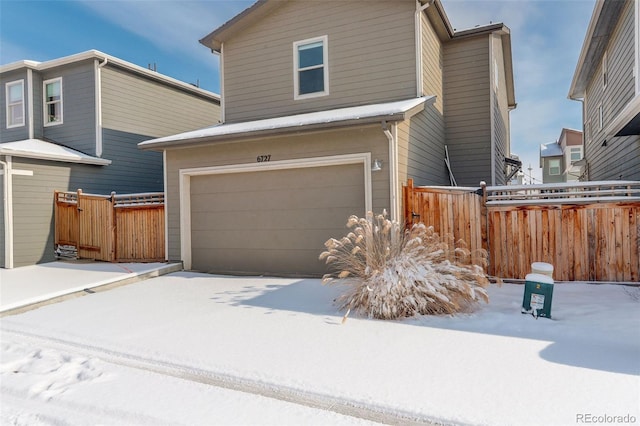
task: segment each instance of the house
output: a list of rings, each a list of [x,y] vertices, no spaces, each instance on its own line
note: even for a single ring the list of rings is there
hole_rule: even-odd
[[[140,152],[136,144],[143,140],[201,127],[219,120],[219,96],[190,85],[97,51],[93,50],[45,62],[23,61],[0,66],[0,196],[4,201],[0,211],[0,267],[9,268],[54,260],[53,223],[53,190],[69,191],[81,188],[84,192],[101,194],[164,191],[162,154],[152,152]]]
[[[166,175],[168,258],[183,261],[186,269],[214,272],[313,276],[326,271],[318,257],[327,238],[344,236],[347,217],[386,210],[391,218],[401,220],[402,186],[410,178],[420,185],[475,185],[482,181],[504,185],[509,170],[504,158],[510,158],[509,111],[515,107],[510,31],[503,23],[454,32],[439,0],[350,1],[324,2],[261,0],[199,41],[220,57],[222,125],[142,142],[140,149],[164,152]]]
[[[585,180],[640,180],[640,6],[638,0],[597,0],[580,54],[569,92],[569,98],[582,102],[584,143]]]
[[[541,145],[540,150],[540,167],[542,170],[543,183],[547,183],[570,182],[579,180],[582,174],[580,163],[583,158],[583,151],[582,132],[572,129],[563,128],[560,136],[557,141]]]

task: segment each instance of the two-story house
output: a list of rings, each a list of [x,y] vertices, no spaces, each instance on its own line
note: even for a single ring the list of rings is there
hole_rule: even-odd
[[[594,9],[575,71],[568,97],[582,102],[585,168],[586,180],[640,180],[640,5],[638,0],[597,0]]]
[[[102,194],[164,191],[162,154],[137,150],[137,143],[147,139],[201,127],[219,120],[219,95],[212,93],[97,51],[93,50],[45,62],[23,61],[0,66],[0,198],[4,201],[0,209],[0,267],[8,268],[54,260],[53,225],[53,190],[72,191],[81,188],[84,192]]]
[[[410,177],[419,185],[450,185],[454,177],[458,184],[477,186],[481,180],[496,184],[506,183],[506,157],[510,157],[509,112],[515,105],[509,28],[500,23],[454,32],[439,0],[349,1],[325,1],[321,2],[261,0],[200,40],[220,58],[222,125],[143,142],[140,149],[163,151],[167,176],[167,234],[170,259],[183,260],[186,269],[232,273],[314,275],[326,270],[318,256],[327,238],[343,236],[348,216],[386,210],[392,219],[401,220],[402,186]]]
[[[540,167],[542,170],[543,183],[554,183],[578,181],[582,174],[581,161],[583,158],[583,149],[582,132],[572,129],[563,128],[557,141],[541,145],[540,150]]]

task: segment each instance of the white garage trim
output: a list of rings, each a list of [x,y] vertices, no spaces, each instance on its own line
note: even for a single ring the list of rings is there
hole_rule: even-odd
[[[371,157],[370,153],[351,154],[276,161],[195,168],[179,169],[180,201],[180,225],[181,255],[184,265],[184,269],[191,269],[192,258],[191,254],[191,177],[196,176],[235,173],[242,173],[264,171],[319,167],[362,163],[364,170],[365,211],[372,211]]]

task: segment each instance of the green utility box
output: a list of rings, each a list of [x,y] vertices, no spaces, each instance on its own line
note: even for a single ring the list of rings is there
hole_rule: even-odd
[[[540,317],[551,318],[551,309],[553,293],[554,283],[553,279],[546,275],[533,273],[526,275],[525,282],[524,296],[522,306],[522,313],[527,313],[531,314],[536,318]]]

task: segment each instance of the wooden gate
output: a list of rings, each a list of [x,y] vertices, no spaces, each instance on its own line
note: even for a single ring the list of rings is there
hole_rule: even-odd
[[[141,262],[165,260],[164,217],[164,193],[153,193],[118,195],[113,192],[110,196],[90,194],[85,194],[79,189],[77,192],[66,192],[56,191],[54,195],[55,205],[55,244],[57,252],[73,250],[77,258],[111,261]]]

